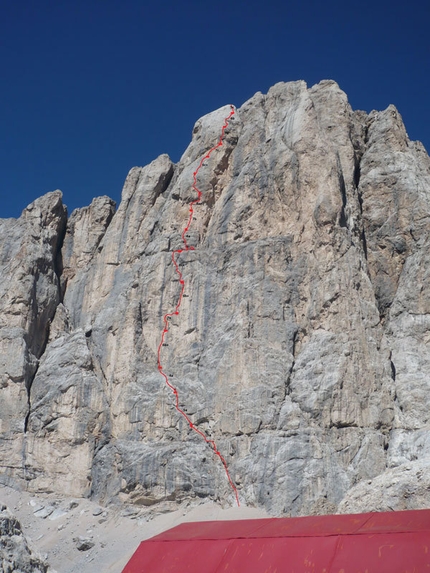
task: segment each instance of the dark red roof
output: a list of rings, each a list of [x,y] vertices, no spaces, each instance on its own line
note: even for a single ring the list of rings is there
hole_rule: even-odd
[[[430,572],[430,509],[398,512],[376,513],[230,521],[219,521],[184,523],[157,536],[142,542],[122,573],[423,573]]]

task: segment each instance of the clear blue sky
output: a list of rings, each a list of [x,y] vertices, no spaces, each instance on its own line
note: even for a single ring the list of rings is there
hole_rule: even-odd
[[[311,86],[323,79],[335,79],[348,95],[354,109],[383,109],[393,102],[402,114],[410,138],[421,140],[430,151],[430,51],[429,46],[430,0],[261,0],[257,1],[191,0],[1,0],[0,5],[0,217],[18,216],[28,203],[50,190],[61,189],[69,209],[87,205],[97,195],[106,194],[119,201],[123,182],[130,167],[146,165],[163,152],[177,162],[190,140],[193,123],[201,116],[229,102],[239,106],[257,91],[265,92],[276,82],[303,79]]]

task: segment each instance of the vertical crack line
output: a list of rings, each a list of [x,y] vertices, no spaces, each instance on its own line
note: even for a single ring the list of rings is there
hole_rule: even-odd
[[[339,225],[342,227],[347,227],[347,220],[346,213],[347,199],[346,186],[343,174],[342,166],[339,154],[338,151],[336,155],[337,171],[340,193],[341,193],[342,206],[339,218]]]
[[[391,373],[391,377],[394,382],[396,381],[396,368],[392,360],[390,358]]]
[[[40,362],[40,358],[45,354],[49,339],[51,323],[56,313],[58,306],[63,301],[63,295],[61,287],[61,276],[63,271],[62,258],[62,250],[67,229],[67,212],[66,218],[58,233],[58,239],[56,243],[55,248],[52,253],[52,267],[57,283],[57,299],[55,302],[55,306],[49,314],[43,329],[43,338],[40,349],[34,348],[35,355],[26,340],[27,353],[28,351],[37,361],[34,372],[26,376],[25,385],[27,396],[27,412],[24,419],[24,437],[28,431],[31,412],[31,389],[39,368]],[[34,314],[38,318],[37,305],[36,284],[38,276],[36,274],[33,290],[32,302],[34,306]],[[23,452],[24,460],[25,463],[25,452]],[[31,337],[31,327],[29,334]]]
[[[53,257],[53,268],[55,275],[57,279],[58,291],[58,303],[57,305],[63,302],[65,293],[65,288],[63,293],[63,291],[61,283],[61,279],[63,274],[63,262],[62,251],[67,231],[68,220],[67,219],[67,212],[66,215],[66,220],[64,226],[59,233],[58,238],[57,247]]]

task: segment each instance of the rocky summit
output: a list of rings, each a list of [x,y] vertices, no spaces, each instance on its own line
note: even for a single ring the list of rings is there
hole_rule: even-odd
[[[379,112],[352,111],[344,92],[331,80],[309,87],[302,81],[275,84],[266,95],[258,93],[234,112],[223,141],[198,172],[197,184],[203,195],[195,209],[187,240],[195,248],[177,257],[186,284],[180,313],[170,321],[166,347],[162,347],[162,363],[190,420],[219,447],[243,505],[262,507],[272,515],[296,515],[430,507],[430,159],[421,143],[410,141],[395,106]],[[100,197],[68,216],[60,191],[49,192],[29,205],[18,219],[0,219],[0,483],[32,493],[88,498],[101,505],[153,506],[212,500],[226,506],[236,501],[220,459],[176,410],[174,396],[156,368],[164,314],[175,309],[181,288],[172,260],[172,251],[181,247],[191,201],[196,199],[192,176],[204,155],[218,142],[230,104],[197,120],[190,144],[176,165],[164,154],[145,167],[134,167],[127,176],[118,209],[109,197]]]

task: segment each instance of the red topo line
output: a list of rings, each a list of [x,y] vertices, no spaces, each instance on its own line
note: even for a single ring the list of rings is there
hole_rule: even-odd
[[[202,192],[197,187],[197,175],[205,160],[209,158],[213,151],[222,145],[225,130],[228,126],[228,122],[235,112],[232,105],[230,114],[225,118],[218,144],[213,147],[202,157],[198,166],[193,175],[193,183],[192,187],[197,193],[197,199],[190,202],[189,215],[188,221],[181,235],[184,246],[183,248],[172,251],[172,260],[175,270],[179,277],[179,282],[181,288],[177,304],[173,312],[165,314],[163,319],[164,325],[160,342],[158,348],[158,370],[165,380],[166,385],[171,389],[175,397],[175,408],[185,419],[191,429],[201,436],[219,458],[223,465],[229,482],[235,494],[237,505],[240,506],[238,493],[237,489],[230,475],[226,461],[218,449],[214,440],[210,440],[191,420],[183,409],[179,406],[179,398],[177,389],[171,383],[167,375],[163,370],[160,356],[162,348],[165,343],[165,337],[169,330],[169,321],[172,316],[178,315],[184,294],[185,287],[185,283],[177,261],[176,256],[186,251],[194,250],[196,248],[188,245],[186,234],[189,230],[192,222],[194,211],[194,205],[199,202],[202,196]]]

